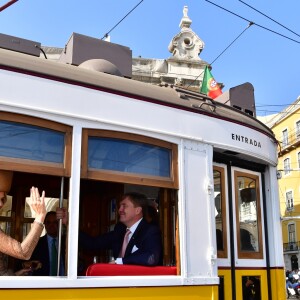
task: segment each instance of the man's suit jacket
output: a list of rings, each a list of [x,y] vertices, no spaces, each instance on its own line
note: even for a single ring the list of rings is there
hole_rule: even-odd
[[[42,264],[42,268],[35,271],[33,273],[34,276],[49,276],[50,272],[50,264],[49,251],[48,244],[47,235],[44,235],[44,236],[40,238],[38,243],[30,259],[31,260],[37,260],[41,262]],[[64,238],[62,238],[62,242],[61,253],[63,261],[64,263],[64,259],[65,247]]]
[[[130,264],[150,266],[162,265],[162,242],[161,233],[158,225],[152,224],[142,219],[135,231],[128,244],[123,260],[123,264]],[[113,251],[113,255],[115,259],[119,257],[119,254],[122,247],[124,237],[126,230],[126,225],[119,223],[115,226],[114,230],[103,235],[95,237],[91,237],[84,233],[79,233],[79,243],[84,249],[91,250],[111,249]]]

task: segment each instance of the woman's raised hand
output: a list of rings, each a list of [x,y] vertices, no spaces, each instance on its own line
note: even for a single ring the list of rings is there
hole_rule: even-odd
[[[35,213],[35,220],[38,222],[43,223],[45,218],[46,213],[45,198],[45,192],[43,191],[41,196],[40,196],[38,188],[34,187],[32,187],[30,191],[30,196],[29,205]]]

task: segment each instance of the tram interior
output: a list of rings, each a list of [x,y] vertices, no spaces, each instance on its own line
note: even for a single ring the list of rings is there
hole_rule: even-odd
[[[114,225],[118,222],[118,203],[121,199],[123,194],[129,192],[137,192],[145,194],[147,197],[156,203],[158,215],[158,221],[162,232],[163,242],[163,264],[168,266],[172,265],[176,265],[176,233],[175,235],[177,209],[176,200],[176,192],[171,190],[160,188],[118,183],[87,180],[81,180],[80,197],[80,230],[94,236],[100,235],[113,229]],[[80,249],[79,254],[79,275],[84,275],[87,267],[94,262],[107,263],[112,259],[110,251],[100,251],[94,252]]]
[[[92,236],[96,236],[112,230],[114,226],[118,221],[118,203],[125,192],[139,192],[145,194],[147,198],[153,200],[157,204],[158,220],[162,232],[163,244],[163,266],[176,266],[179,270],[178,252],[177,215],[177,194],[175,190],[168,189],[164,188],[109,182],[82,179],[80,183],[80,195],[79,230],[80,230]],[[47,211],[55,210],[59,203],[61,188],[61,178],[57,176],[53,176],[18,172],[14,172],[12,187],[7,202],[0,212],[0,226],[3,231],[20,241],[29,233],[31,223],[34,219],[26,202],[29,196],[30,188],[33,186],[39,187],[40,192],[44,190],[46,194],[46,203]],[[111,260],[111,255],[110,251],[87,251],[79,247],[78,264],[78,276],[85,276],[87,267],[95,262],[102,263],[107,263]],[[68,208],[69,184],[69,179],[64,178],[63,200],[63,206]],[[20,263],[16,260],[8,257],[8,267],[15,270],[20,267]],[[69,229],[65,228],[66,234]]]

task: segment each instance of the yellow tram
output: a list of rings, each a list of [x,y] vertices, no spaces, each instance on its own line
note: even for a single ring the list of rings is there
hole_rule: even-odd
[[[46,192],[47,210],[54,210],[58,206],[65,206],[69,213],[69,223],[65,229],[67,237],[65,276],[1,276],[0,281],[0,299],[115,299],[218,299],[222,300],[243,299],[268,299],[285,299],[285,282],[276,173],[277,147],[273,133],[255,118],[236,109],[212,100],[201,94],[188,91],[176,86],[159,87],[124,78],[0,49],[0,169],[14,171],[14,176],[8,202],[0,213],[1,229],[21,241],[26,235],[34,218],[26,202],[30,187],[34,185]],[[157,202],[163,241],[163,266],[152,274],[142,270],[134,274],[119,273],[105,274],[100,272],[87,273],[90,266],[105,265],[112,255],[106,251],[95,252],[83,251],[78,243],[79,229],[95,236],[112,229],[118,220],[117,209],[121,194],[138,190]],[[16,261],[9,257],[7,263],[10,268],[16,268]]]

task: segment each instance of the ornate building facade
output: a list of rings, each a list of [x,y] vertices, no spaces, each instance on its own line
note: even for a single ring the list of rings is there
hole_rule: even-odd
[[[192,90],[199,91],[203,78],[205,66],[209,64],[202,60],[199,56],[205,45],[201,38],[191,29],[192,20],[188,16],[188,9],[186,5],[183,10],[183,16],[179,24],[180,32],[176,35],[173,38],[169,44],[168,49],[172,55],[166,59],[155,59],[133,58],[132,74],[132,78],[136,80],[160,85],[171,84],[175,84],[183,87],[187,87]]]
[[[177,85],[188,88],[191,90],[199,92],[200,87],[202,83],[205,66],[209,64],[202,60],[199,56],[205,45],[201,38],[191,29],[192,20],[188,16],[188,8],[186,5],[183,10],[183,16],[179,24],[180,30],[178,34],[176,34],[170,42],[168,48],[171,53],[170,57],[166,59],[142,58],[140,57],[132,58],[132,79],[158,85]],[[58,61],[63,54],[66,48],[59,48],[42,46],[42,47],[48,59]],[[43,54],[41,54],[41,58],[44,58]]]

